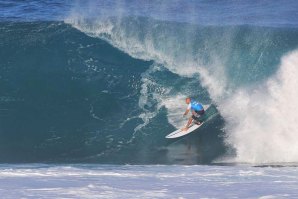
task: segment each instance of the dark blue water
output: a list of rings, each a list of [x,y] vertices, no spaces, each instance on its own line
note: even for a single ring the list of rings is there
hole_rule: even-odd
[[[277,71],[282,56],[298,47],[298,5],[295,1],[189,1],[62,1],[0,1],[0,162],[90,162],[130,164],[188,164],[209,163],[224,155],[235,155],[238,150],[226,144],[225,118],[220,114],[197,132],[179,140],[170,141],[163,138],[177,127],[175,122],[183,113],[185,108],[183,98],[187,96],[195,97],[205,104],[218,104],[241,86],[252,86],[264,81]],[[225,91],[218,96],[202,79],[202,67],[221,77],[226,84]]]

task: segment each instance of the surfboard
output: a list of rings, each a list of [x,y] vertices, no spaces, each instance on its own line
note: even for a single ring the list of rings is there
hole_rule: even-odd
[[[199,124],[201,125],[193,124],[188,128],[189,129],[185,131],[181,129],[179,129],[173,132],[166,136],[166,138],[176,138],[186,135],[199,128],[203,123]]]
[[[190,125],[190,126],[187,131],[182,130],[182,128],[175,131],[167,135],[165,138],[176,138],[181,137],[190,133],[194,131],[200,127],[206,122],[208,121],[216,115],[219,113],[214,105],[210,105],[206,110],[204,115],[202,115],[199,119],[201,123],[200,125],[194,124],[194,123]]]

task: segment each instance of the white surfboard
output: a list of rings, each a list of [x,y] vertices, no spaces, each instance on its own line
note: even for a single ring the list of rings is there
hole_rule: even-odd
[[[182,129],[179,129],[167,135],[166,138],[177,138],[188,134],[192,132],[202,126],[203,123],[204,125],[204,122],[208,122],[210,120],[215,116],[219,113],[218,112],[215,106],[216,105],[207,105],[206,108],[205,114],[201,116],[200,117],[201,124],[199,125],[193,123],[188,129],[187,131],[183,131]]]
[[[203,123],[203,121],[200,125],[194,124],[193,124],[188,128],[189,129],[185,131],[181,129],[179,129],[166,136],[166,138],[176,138],[186,135],[199,128]]]

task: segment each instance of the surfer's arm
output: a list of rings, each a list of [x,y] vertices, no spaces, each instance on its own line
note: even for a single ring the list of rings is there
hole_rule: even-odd
[[[186,116],[189,112],[191,110],[187,109],[183,115],[184,116]]]

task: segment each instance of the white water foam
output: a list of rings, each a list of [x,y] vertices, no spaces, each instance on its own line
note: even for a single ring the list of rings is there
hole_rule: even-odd
[[[298,113],[298,88],[298,50],[287,55],[282,58],[280,67],[275,76],[266,81],[264,84],[253,88],[241,88],[231,96],[221,103],[221,113],[227,122],[226,126],[228,135],[227,143],[237,150],[237,156],[235,161],[240,162],[259,163],[282,162],[298,162]]]
[[[284,167],[280,168],[239,166],[177,166],[169,165],[165,166],[157,165],[140,166],[122,165],[98,165],[94,164],[74,165],[40,165],[28,164],[26,165],[0,165],[0,192],[1,198],[9,199],[22,198],[77,198],[90,199],[109,198],[113,199],[134,198],[144,199],[159,198],[222,198],[297,198],[297,190],[298,180],[297,167]]]
[[[170,71],[180,75],[190,77],[197,73],[199,66],[196,57],[187,53],[181,53],[181,51],[193,51],[189,44],[177,44],[179,36],[171,36],[159,33],[159,24],[148,23],[149,28],[143,31],[138,30],[138,27],[130,27],[128,24],[127,18],[122,19],[121,17],[104,19],[102,18],[92,20],[92,22],[88,21],[84,16],[73,14],[64,21],[72,25],[72,26],[93,37],[98,37],[107,41],[117,48],[122,50],[126,53],[135,58],[146,60],[153,60],[167,67]]]
[[[152,65],[146,72],[142,74],[142,85],[141,92],[140,90],[141,95],[139,99],[139,107],[142,108],[143,112],[139,116],[143,121],[144,123],[139,125],[134,129],[135,133],[141,129],[149,123],[151,119],[155,117],[158,111],[161,107],[160,101],[162,96],[167,94],[169,91],[169,89],[167,89],[161,85],[160,85],[151,78],[151,74],[160,69],[158,65]]]
[[[166,107],[168,112],[167,116],[169,123],[176,127],[177,129],[183,127],[187,122],[184,120],[182,118],[184,112],[182,112],[186,109],[185,100],[185,96],[181,94],[176,94],[178,95],[168,97],[163,99],[161,102],[162,106],[164,106]]]

